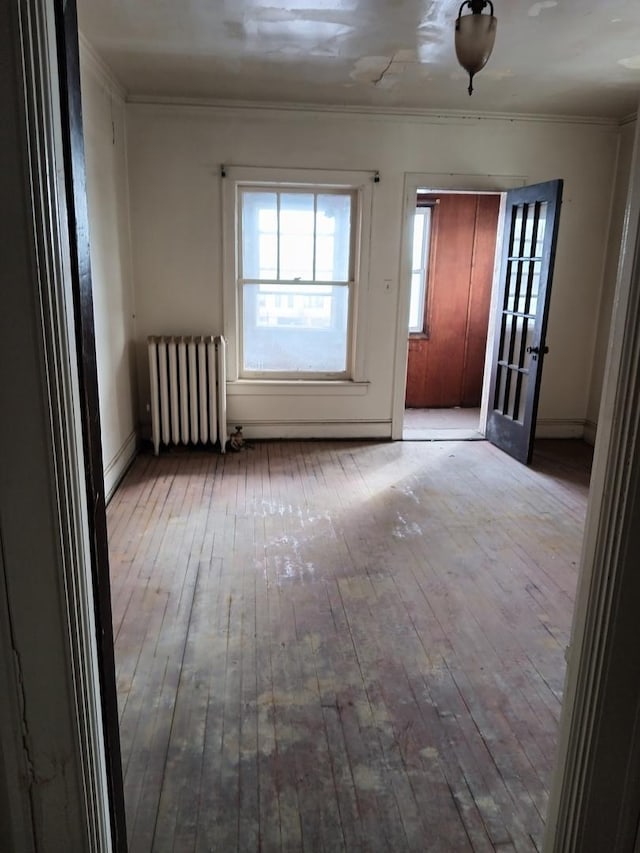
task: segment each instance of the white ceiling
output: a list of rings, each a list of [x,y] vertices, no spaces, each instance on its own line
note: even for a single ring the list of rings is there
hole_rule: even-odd
[[[413,109],[527,113],[621,118],[636,111],[640,95],[640,0],[494,0],[498,25],[495,49],[487,67],[476,77],[474,94],[469,98],[465,72],[458,66],[453,49],[453,28],[460,4],[456,0],[225,0],[77,0],[80,30],[130,95],[137,95]]]

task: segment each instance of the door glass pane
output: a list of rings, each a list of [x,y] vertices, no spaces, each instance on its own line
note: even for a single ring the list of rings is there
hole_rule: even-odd
[[[526,332],[526,323],[528,322],[521,317],[516,317],[513,331],[514,337],[514,345],[511,356],[511,363],[516,364],[519,368],[524,364],[524,352]]]
[[[524,218],[524,225],[523,242],[521,251],[522,257],[530,257],[531,255],[534,220],[534,210],[532,206],[526,206],[523,212]]]
[[[509,254],[516,257],[520,256],[520,251],[522,242],[524,223],[524,205],[518,204],[513,207],[513,227],[512,242]]]
[[[281,193],[280,198],[279,225],[280,279],[310,281],[314,279],[314,195],[310,193]]]
[[[265,285],[247,284],[242,287],[243,305],[243,369],[249,371],[340,373],[346,371],[347,357],[348,287],[331,285]]]
[[[527,304],[527,295],[529,275],[530,265],[530,261],[524,261],[520,263],[521,271],[521,284],[518,297],[517,311],[520,313],[525,313]]]
[[[526,262],[519,260],[514,265],[516,272],[515,279],[513,284],[514,290],[514,297],[515,311],[520,311],[520,302],[523,292],[526,292]]]
[[[539,289],[541,262],[539,261],[532,261],[530,263],[528,287],[529,293],[529,298],[525,308],[526,312],[531,315],[535,315],[537,311],[537,305]]]
[[[505,296],[505,310],[512,311],[518,310],[515,303],[515,296],[518,271],[519,267],[517,262],[510,261],[508,264],[507,285]]]
[[[497,374],[496,389],[494,403],[494,409],[502,413],[504,408],[505,383],[507,371],[508,370],[504,367],[500,365],[497,368]]]
[[[539,285],[539,276],[540,262],[527,260],[522,262],[522,282],[518,307],[519,313],[535,314],[536,308],[537,293]]]
[[[505,315],[503,321],[503,333],[499,359],[505,362],[509,362],[509,355],[511,344],[511,334],[513,323],[513,315]]]
[[[277,238],[278,228],[277,205],[277,194],[273,192],[249,191],[242,193],[242,236],[241,277],[251,279],[276,279],[278,275],[277,266]]]
[[[513,419],[519,423],[523,423],[525,414],[527,391],[529,376],[525,373],[520,373],[519,378],[520,386],[518,400],[513,412]]]
[[[323,281],[349,281],[350,275],[351,195],[318,194],[316,205],[316,251],[314,280]]]
[[[536,244],[534,254],[537,258],[542,256],[546,224],[547,209],[548,205],[546,201],[538,204],[538,213],[539,217],[538,224]]]

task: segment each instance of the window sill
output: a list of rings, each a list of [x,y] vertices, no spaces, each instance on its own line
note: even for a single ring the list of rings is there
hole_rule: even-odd
[[[251,379],[241,379],[227,382],[227,396],[234,396],[335,396],[365,396],[368,392],[370,382],[366,381],[340,380],[313,380],[279,379],[275,380]]]

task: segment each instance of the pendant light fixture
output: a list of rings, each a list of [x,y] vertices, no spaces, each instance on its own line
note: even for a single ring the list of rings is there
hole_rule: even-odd
[[[456,53],[459,63],[469,73],[469,96],[473,91],[473,76],[484,67],[490,56],[494,45],[497,24],[491,0],[466,0],[461,5],[455,26],[455,45]],[[471,13],[463,16],[462,12],[466,5],[470,8]],[[481,14],[486,6],[490,6],[490,14]]]

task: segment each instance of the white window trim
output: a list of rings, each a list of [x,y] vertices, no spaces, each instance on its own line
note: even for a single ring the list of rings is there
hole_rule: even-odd
[[[370,239],[373,195],[373,172],[285,168],[226,166],[226,177],[221,178],[223,303],[224,333],[227,340],[227,381],[258,385],[272,381],[267,377],[240,378],[240,318],[237,282],[237,240],[238,236],[237,191],[239,185],[274,185],[321,188],[325,187],[350,189],[355,192],[357,203],[357,218],[354,236],[354,279],[350,309],[352,313],[350,337],[348,344],[348,383],[366,382],[366,354],[365,350],[369,277]],[[300,387],[310,382],[318,383],[318,378],[295,377],[278,378],[278,382]],[[346,381],[344,375],[322,380],[330,385]]]

